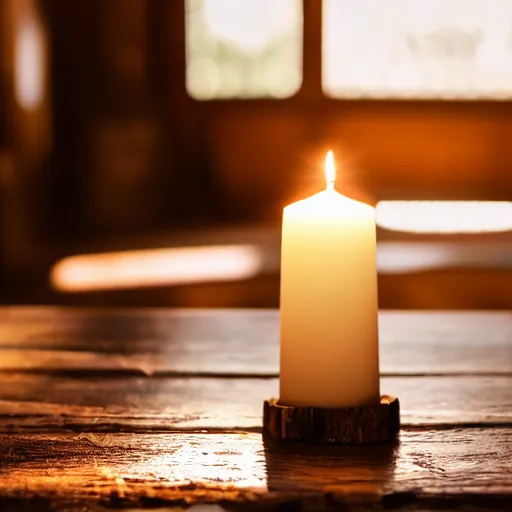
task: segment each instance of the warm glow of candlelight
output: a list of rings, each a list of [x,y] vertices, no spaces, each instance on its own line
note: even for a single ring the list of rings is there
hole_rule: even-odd
[[[379,391],[376,248],[375,211],[373,207],[344,196],[335,190],[335,169],[333,153],[329,150],[325,159],[326,190],[284,207],[281,248],[280,324],[280,404],[311,407],[345,407],[379,403]]]
[[[325,161],[325,172],[326,182],[327,188],[333,189],[336,178],[336,173],[335,168],[334,157],[333,153],[330,149],[327,153]]]

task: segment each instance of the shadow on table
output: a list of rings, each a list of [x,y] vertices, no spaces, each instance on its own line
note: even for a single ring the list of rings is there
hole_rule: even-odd
[[[333,446],[311,445],[296,443],[277,443],[274,439],[264,436],[264,448],[266,463],[268,491],[310,491],[337,492],[363,495],[381,493],[385,485],[393,476],[399,443],[358,446]]]

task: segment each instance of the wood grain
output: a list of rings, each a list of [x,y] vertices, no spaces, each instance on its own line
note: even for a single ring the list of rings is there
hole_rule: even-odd
[[[260,429],[262,424],[262,409],[264,400],[278,395],[278,381],[274,379],[160,378],[121,377],[113,378],[73,378],[62,376],[19,374],[0,375],[0,430],[15,428],[49,428],[56,426],[86,430],[147,428],[168,430],[185,429]],[[400,398],[402,425],[479,425],[512,424],[512,377],[465,377],[397,377],[383,378],[381,384],[382,391]]]
[[[61,494],[75,497],[108,496],[114,491],[124,497],[157,496],[170,499],[178,497],[196,501],[211,497],[228,499],[241,493],[248,496],[269,491],[287,493],[299,491],[349,492],[377,497],[387,494],[414,490],[426,494],[477,492],[491,494],[507,492],[512,481],[512,428],[499,429],[453,429],[440,433],[429,431],[403,431],[396,446],[322,447],[264,444],[260,435],[251,433],[191,434],[78,434],[0,435],[0,494],[30,492],[45,496]]]
[[[0,510],[84,510],[170,508],[209,503],[231,510],[374,510],[395,509],[420,511],[457,509],[467,511],[512,510],[512,313],[417,313],[383,312],[380,317],[382,370],[381,391],[400,398],[402,425],[398,443],[391,446],[336,447],[282,446],[260,438],[263,400],[277,395],[278,318],[277,311],[137,310],[98,311],[50,308],[0,308]]]
[[[107,373],[113,371],[143,375],[181,374],[278,376],[278,312],[265,310],[88,310],[36,307],[0,308],[0,370],[17,371]],[[380,349],[381,371],[385,375],[458,374],[512,374],[512,313],[496,312],[453,313],[439,312],[385,312],[380,313]]]
[[[396,397],[384,396],[380,398],[380,403],[355,407],[331,408],[297,407],[282,405],[275,399],[265,400],[263,410],[263,435],[278,441],[300,442],[311,444],[336,445],[389,443],[395,443],[400,427],[399,402]]]

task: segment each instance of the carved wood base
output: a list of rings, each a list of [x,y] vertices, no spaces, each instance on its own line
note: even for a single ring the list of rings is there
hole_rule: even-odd
[[[396,439],[400,426],[399,402],[396,397],[382,395],[380,404],[355,407],[337,408],[321,408],[299,407],[280,405],[276,399],[272,399],[264,401],[263,420],[263,431],[277,440],[303,442],[317,444],[359,444],[391,442]]]

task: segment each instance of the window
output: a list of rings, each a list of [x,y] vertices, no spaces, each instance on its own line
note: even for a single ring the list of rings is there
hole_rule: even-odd
[[[405,98],[460,99],[499,99],[512,98],[512,3],[508,0],[323,0],[323,86],[325,94],[338,98]]]
[[[239,98],[285,98],[297,93],[302,81],[302,0],[186,0],[186,56],[187,60],[186,83],[188,93],[194,98],[200,100]]]

